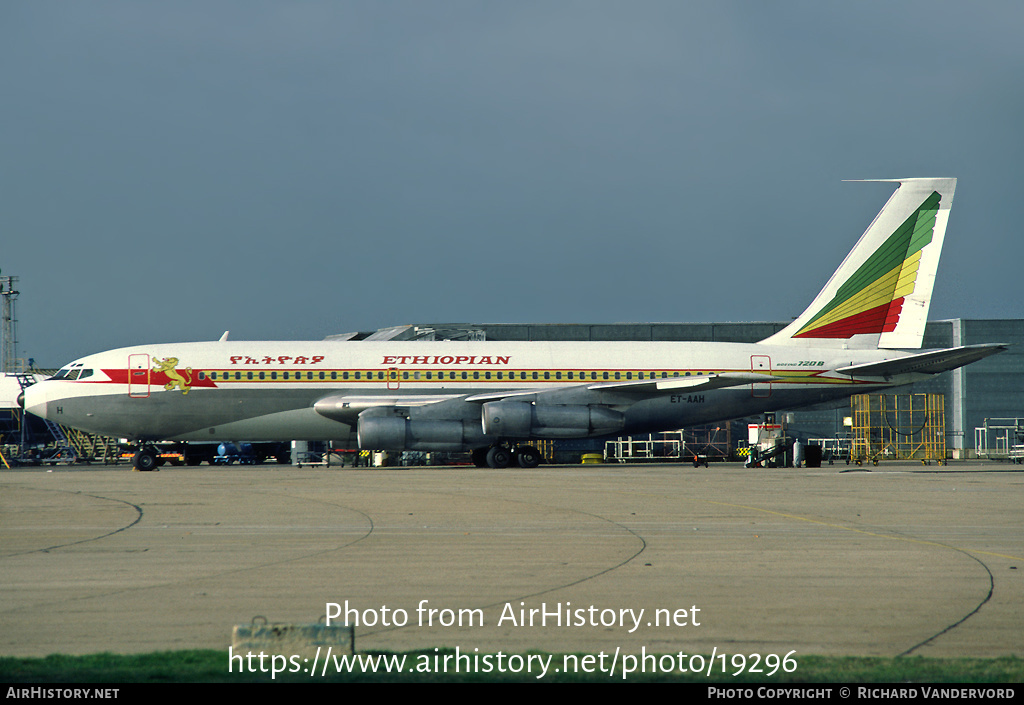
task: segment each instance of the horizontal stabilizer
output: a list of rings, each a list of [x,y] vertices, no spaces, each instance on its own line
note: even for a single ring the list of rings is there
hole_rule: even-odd
[[[955,369],[1008,349],[1006,344],[981,344],[924,352],[891,360],[853,365],[836,369],[838,373],[851,375],[889,377],[911,373],[936,374]]]

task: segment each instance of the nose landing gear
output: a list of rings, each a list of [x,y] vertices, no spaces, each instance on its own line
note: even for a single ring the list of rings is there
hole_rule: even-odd
[[[136,451],[133,461],[134,470],[146,472],[157,470],[160,464],[159,455],[154,447],[146,445],[141,445]]]

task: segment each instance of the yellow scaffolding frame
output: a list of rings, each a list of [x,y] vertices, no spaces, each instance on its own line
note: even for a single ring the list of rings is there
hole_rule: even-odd
[[[934,461],[941,465],[946,461],[944,394],[871,395],[863,394],[850,398],[853,418],[853,435],[851,459],[859,465],[870,461],[876,466],[880,459],[893,460],[918,460],[927,465]]]

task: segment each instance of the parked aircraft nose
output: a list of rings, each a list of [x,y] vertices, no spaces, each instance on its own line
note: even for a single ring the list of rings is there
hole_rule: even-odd
[[[46,418],[47,410],[47,400],[44,388],[46,382],[41,382],[29,387],[20,394],[18,400],[23,409],[27,412],[42,418]]]

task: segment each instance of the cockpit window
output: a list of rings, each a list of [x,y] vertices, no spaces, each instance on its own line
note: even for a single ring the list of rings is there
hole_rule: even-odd
[[[56,380],[63,380],[61,379],[74,380],[88,376],[92,374],[92,370],[83,370],[83,363],[74,363],[59,370],[51,379]]]
[[[79,380],[92,376],[94,370],[90,369],[84,369],[79,376]]]

